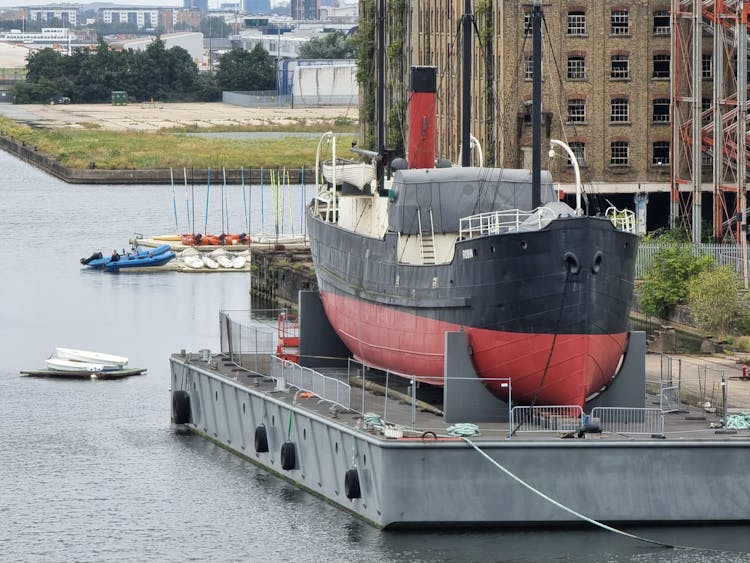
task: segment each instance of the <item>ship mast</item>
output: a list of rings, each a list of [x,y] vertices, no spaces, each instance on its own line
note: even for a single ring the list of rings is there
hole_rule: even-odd
[[[542,86],[541,71],[542,54],[541,43],[541,23],[542,17],[541,0],[534,0],[531,19],[532,33],[532,67],[533,72],[532,89],[532,203],[531,208],[535,209],[541,206],[541,124],[542,102],[541,90]]]
[[[377,55],[377,104],[376,109],[377,139],[378,145],[377,149],[376,174],[378,185],[378,190],[381,196],[385,193],[385,175],[384,171],[385,149],[384,99],[385,91],[385,58],[384,54],[385,48],[385,0],[379,0],[378,5],[378,32]]]
[[[471,61],[471,51],[472,43],[471,38],[473,18],[471,10],[471,0],[465,0],[465,12],[462,19],[463,49],[462,88],[462,129],[461,152],[461,166],[466,167],[470,166],[471,156],[470,144],[471,114],[471,74],[472,70]]]

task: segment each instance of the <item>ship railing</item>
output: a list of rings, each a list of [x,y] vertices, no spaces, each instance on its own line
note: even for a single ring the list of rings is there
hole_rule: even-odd
[[[277,387],[292,386],[303,392],[312,393],[321,400],[343,408],[349,411],[351,404],[351,388],[349,384],[334,377],[326,376],[312,369],[278,357],[274,355],[271,358],[271,367],[270,376],[276,381]]]
[[[581,429],[584,415],[583,409],[576,405],[556,405],[552,406],[514,406],[510,412],[509,436],[522,432],[576,432]]]
[[[546,223],[555,218],[554,212],[544,206],[532,211],[527,211],[516,209],[488,212],[465,217],[460,219],[460,229],[459,236],[461,240],[477,237],[496,235],[509,232],[515,232],[522,229],[527,230],[541,229]]]
[[[621,210],[611,205],[605,212],[605,217],[610,220],[617,229],[623,231],[630,233],[636,233],[635,218],[635,213],[631,210],[625,209]]]
[[[590,420],[599,424],[602,433],[612,433],[626,435],[639,435],[664,436],[664,412],[659,408],[637,408],[615,407],[596,407],[591,410]]]

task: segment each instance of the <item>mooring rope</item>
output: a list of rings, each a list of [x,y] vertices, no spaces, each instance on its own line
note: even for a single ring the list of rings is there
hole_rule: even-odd
[[[730,415],[727,417],[726,428],[738,430],[743,429],[750,429],[750,413],[743,413],[735,415]]]
[[[476,424],[468,423],[456,423],[445,430],[452,436],[467,437],[476,436],[480,434],[480,429]]]
[[[543,499],[577,517],[598,527],[617,534],[637,540],[668,548],[676,548],[677,546],[649,539],[617,529],[597,521],[578,512],[564,505],[541,492],[514,474],[502,465],[493,459],[467,437],[461,437],[465,441],[490,462],[512,479]]]

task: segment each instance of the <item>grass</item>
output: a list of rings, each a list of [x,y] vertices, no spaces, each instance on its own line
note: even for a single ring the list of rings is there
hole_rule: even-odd
[[[86,123],[79,129],[62,128],[52,129],[32,128],[0,117],[0,133],[35,147],[64,165],[73,168],[87,168],[94,161],[98,169],[204,168],[277,167],[297,168],[313,166],[318,142],[317,138],[282,137],[278,139],[247,140],[206,138],[186,135],[198,129],[188,127],[176,129],[167,129],[154,132],[110,131],[98,129],[96,124]],[[336,120],[335,122],[311,125],[303,123],[279,126],[231,127],[200,129],[201,132],[244,131],[298,132],[324,132],[330,130],[343,133],[337,140],[338,146],[347,147],[356,139],[355,124],[347,120]]]

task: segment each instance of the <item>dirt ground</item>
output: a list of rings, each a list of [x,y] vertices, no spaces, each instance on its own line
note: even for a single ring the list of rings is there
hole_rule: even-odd
[[[339,118],[358,119],[357,107],[273,108],[250,108],[221,103],[156,103],[137,103],[120,106],[108,104],[22,105],[0,104],[0,114],[19,122],[38,127],[56,128],[60,127],[83,128],[95,126],[105,130],[154,130],[189,125],[202,128],[218,126],[311,124],[322,121],[329,121]]]

